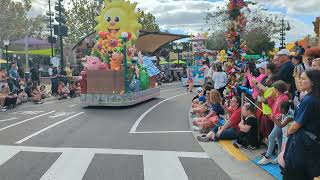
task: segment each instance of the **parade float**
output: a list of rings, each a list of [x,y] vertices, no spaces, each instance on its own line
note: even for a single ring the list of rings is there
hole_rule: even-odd
[[[208,50],[205,48],[208,34],[204,33],[205,34],[199,34],[196,36],[191,38],[192,50],[192,61],[188,62],[187,71],[187,77],[181,79],[182,86],[186,86],[188,81],[188,79],[193,79],[195,87],[196,86],[202,86],[205,82],[205,75],[203,70],[202,69],[203,65],[201,64],[205,61],[211,63],[214,59],[212,58],[216,56],[216,52]]]
[[[85,69],[81,74],[82,78],[81,83],[81,96],[80,101],[83,106],[130,106],[156,97],[160,95],[160,88],[157,86],[155,76],[160,73],[148,57],[143,57],[142,53],[135,49],[135,45],[138,37],[141,26],[138,22],[138,18],[140,17],[140,13],[136,12],[136,3],[131,3],[125,0],[115,0],[111,2],[105,0],[105,5],[100,14],[96,19],[98,23],[96,30],[96,38],[94,41],[90,56],[85,57]]]

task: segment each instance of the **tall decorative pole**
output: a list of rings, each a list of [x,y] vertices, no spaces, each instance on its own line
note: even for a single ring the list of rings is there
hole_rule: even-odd
[[[249,2],[244,2],[244,0],[229,0],[227,13],[230,20],[231,21],[229,25],[228,30],[226,33],[226,39],[228,44],[228,48],[227,52],[229,56],[233,57],[237,60],[241,59],[242,54],[246,53],[246,47],[245,42],[242,42],[241,36],[243,33],[245,29],[247,22],[247,20],[244,14],[241,10],[246,7],[247,7],[248,3]]]
[[[126,93],[129,92],[129,76],[128,71],[127,54],[127,48],[126,44],[129,39],[129,34],[127,32],[123,32],[121,35],[121,36],[123,43],[123,53],[124,59],[123,57],[124,61],[123,63],[124,67],[124,71],[125,85],[125,91]]]

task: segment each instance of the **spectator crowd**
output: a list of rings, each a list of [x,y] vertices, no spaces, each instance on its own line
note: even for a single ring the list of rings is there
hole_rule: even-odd
[[[209,64],[205,62],[203,67],[206,71],[205,85],[197,88],[197,95],[192,101],[193,130],[198,131],[202,134],[196,138],[203,142],[216,142],[220,140],[233,140],[233,145],[237,148],[244,148],[252,150],[266,146],[266,152],[262,154],[258,164],[265,165],[270,163],[279,164],[284,180],[308,180],[320,176],[320,48],[309,48],[305,50],[299,46],[294,53],[284,49],[280,50],[272,59],[261,59],[257,62],[252,60],[235,63],[233,59],[229,57],[226,63],[211,63],[208,71]],[[193,87],[192,78],[189,83]]]
[[[63,99],[72,98],[76,97],[80,95],[80,83],[73,81],[70,65],[66,67],[59,70],[57,67],[52,67],[54,66],[50,64],[49,73],[51,85],[47,84],[47,86],[51,86],[51,91],[47,92],[46,85],[40,83],[40,73],[39,69],[36,65],[30,69],[30,78],[25,77],[25,74],[20,70],[21,68],[16,66],[18,65],[13,62],[8,72],[5,68],[0,68],[0,111],[7,111],[7,109],[11,109],[23,103],[30,101],[36,104],[42,104],[44,99],[52,96],[56,97],[60,100]]]

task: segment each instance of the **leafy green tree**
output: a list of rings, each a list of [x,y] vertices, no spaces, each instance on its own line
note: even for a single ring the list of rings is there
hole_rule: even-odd
[[[150,13],[151,12],[146,13],[143,11],[141,11],[141,16],[139,20],[139,22],[142,26],[143,31],[144,30],[155,31],[160,31],[159,25],[156,23],[156,19],[154,15]]]
[[[247,47],[248,49],[247,53],[250,54],[261,54],[263,51],[267,52],[273,50],[275,46],[275,42],[273,41],[272,41],[271,37],[268,36],[268,32],[269,33],[267,29],[263,29],[258,27],[256,28],[251,30],[244,35],[244,38],[247,42]]]
[[[242,34],[242,40],[247,42],[248,53],[253,54],[261,54],[262,51],[267,51],[274,48],[274,43],[272,39],[280,39],[281,21],[282,17],[278,14],[273,14],[269,12],[264,8],[257,3],[249,2],[249,8],[242,11],[247,19],[247,23],[245,31]],[[226,43],[223,43],[223,39],[225,38],[224,32],[226,32],[231,22],[227,13],[227,6],[219,6],[215,11],[208,13],[205,19],[206,26],[212,35],[209,37],[208,48],[217,50],[226,49],[227,47]],[[290,25],[288,22],[288,27],[285,31],[290,31]]]
[[[21,2],[17,2],[12,0],[2,0],[0,4],[0,40],[1,42],[6,39],[14,39],[21,38],[27,36],[39,37],[43,37],[45,30],[45,21],[43,16],[38,16],[34,18],[26,16],[31,8],[31,0],[25,0]]]
[[[314,27],[314,31],[317,36],[319,37],[320,32],[319,27],[320,22],[320,18],[317,18],[316,21],[313,22]]]
[[[206,47],[207,49],[216,50],[221,51],[219,50],[227,49],[227,43],[225,39],[225,32],[221,31],[217,31],[213,33],[208,37],[207,43],[207,47]]]
[[[101,1],[83,0],[69,0],[68,5],[73,8],[71,8],[66,10],[65,14],[66,16],[66,24],[68,28],[68,36],[66,39],[67,44],[73,45],[73,44],[77,43],[80,39],[94,31],[95,26],[96,27],[97,23],[95,20],[95,18],[98,14],[100,11],[102,3]]]

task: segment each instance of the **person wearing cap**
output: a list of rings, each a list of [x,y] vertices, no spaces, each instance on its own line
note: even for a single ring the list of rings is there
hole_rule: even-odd
[[[193,121],[193,125],[195,126],[193,129],[197,130],[197,128],[203,132],[209,132],[211,128],[212,128],[219,123],[220,125],[220,115],[224,115],[224,110],[222,106],[221,105],[222,99],[220,95],[219,91],[215,90],[211,90],[209,96],[208,100],[210,113],[206,116],[201,118],[196,119],[198,120]]]
[[[203,96],[203,91],[202,87],[198,87],[197,90],[197,95],[192,99],[192,103],[193,102],[199,98],[199,97]]]
[[[277,54],[279,57],[280,66],[279,75],[280,80],[281,80],[287,83],[290,88],[289,87],[289,92],[294,98],[296,89],[294,78],[293,75],[295,66],[292,63],[289,58],[290,54],[290,52],[286,49],[281,49]]]
[[[206,94],[203,95],[193,101],[192,106],[192,110],[191,114],[194,115],[196,115],[196,117],[201,117],[205,116],[206,111],[207,112],[210,105],[209,100],[208,102],[210,91],[207,91]]]

